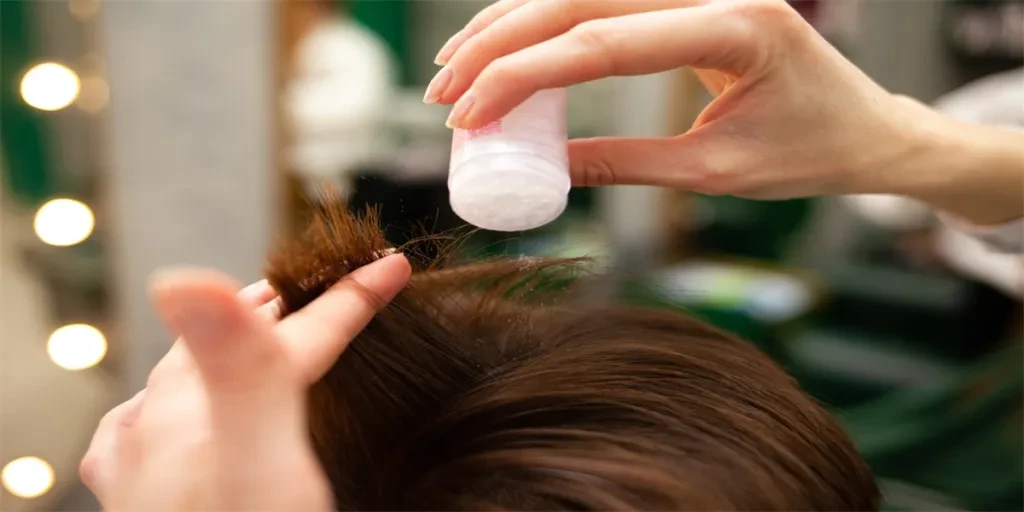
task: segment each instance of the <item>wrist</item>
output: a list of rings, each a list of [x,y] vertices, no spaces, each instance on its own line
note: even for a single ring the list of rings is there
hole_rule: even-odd
[[[885,143],[894,147],[890,159],[877,162],[860,185],[862,193],[879,193],[909,196],[929,204],[934,208],[976,224],[985,225],[999,224],[1020,218],[1024,211],[1024,133],[959,121],[940,114],[922,105],[905,101],[907,110],[897,117],[899,124]]]

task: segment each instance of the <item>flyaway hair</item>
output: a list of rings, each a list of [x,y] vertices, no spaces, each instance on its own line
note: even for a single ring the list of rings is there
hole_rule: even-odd
[[[316,451],[330,479],[338,508],[351,510],[879,510],[879,493],[871,472],[837,422],[772,361],[749,344],[684,314],[663,311],[576,303],[570,283],[581,280],[578,261],[503,259],[460,265],[416,258],[416,243],[398,249],[411,256],[415,272],[408,287],[376,316],[310,393],[310,431]],[[284,243],[270,256],[267,277],[282,297],[284,315],[301,309],[352,270],[378,259],[390,249],[373,211],[357,217],[340,205],[328,204],[318,211],[304,235]]]

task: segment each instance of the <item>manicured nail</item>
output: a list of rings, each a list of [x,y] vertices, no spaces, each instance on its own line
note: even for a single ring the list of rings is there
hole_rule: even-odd
[[[438,102],[450,83],[453,75],[452,70],[448,67],[444,67],[435,75],[428,85],[424,95],[423,102],[429,104],[433,104]]]
[[[472,91],[468,91],[456,102],[446,122],[446,126],[449,128],[461,127],[468,116],[474,105],[475,101]]]
[[[439,51],[433,62],[438,65],[446,65],[455,52],[468,38],[468,31],[462,30],[449,38]]]

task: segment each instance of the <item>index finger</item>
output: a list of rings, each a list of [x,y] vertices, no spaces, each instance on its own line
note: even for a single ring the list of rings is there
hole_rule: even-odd
[[[329,369],[355,336],[371,321],[378,311],[394,298],[406,284],[411,274],[411,268],[407,259],[401,254],[393,254],[353,271],[318,298],[302,309],[288,316],[277,325],[276,332],[299,367],[300,371],[309,383],[316,381]]]
[[[456,104],[452,115],[461,114],[459,119],[450,119],[452,125],[471,130],[496,120],[540,90],[563,87],[611,76],[629,76],[649,74],[687,66],[738,73],[750,67],[766,49],[756,41],[754,24],[751,19],[731,13],[719,3],[702,6],[644,13],[586,22],[561,35],[494,61],[476,78],[471,88]]]
[[[257,307],[263,306],[272,301],[277,295],[276,291],[272,288],[266,279],[263,279],[247,286],[238,292],[239,298],[245,303]]]
[[[471,37],[487,27],[492,23],[506,14],[532,0],[500,0],[485,8],[475,15],[465,27],[450,38],[442,47],[435,58],[435,64],[445,65],[455,52]]]
[[[708,0],[535,0],[514,9],[509,9],[474,31],[470,37],[465,35],[472,24],[453,39],[461,44],[453,54],[444,71],[451,75],[445,88],[437,98],[437,102],[442,104],[454,102],[467,90],[482,70],[492,62],[502,57],[556,37],[583,23],[590,21],[642,13],[694,6],[704,4]],[[491,7],[501,6],[500,2]]]

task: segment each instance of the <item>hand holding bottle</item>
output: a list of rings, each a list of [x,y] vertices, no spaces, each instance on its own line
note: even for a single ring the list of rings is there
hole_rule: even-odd
[[[853,66],[782,0],[501,0],[482,11],[443,47],[436,60],[444,66],[427,89],[427,100],[454,104],[449,124],[472,129],[496,120],[536,92],[607,77],[649,74],[685,66],[693,68],[715,97],[686,134],[666,138],[602,138],[570,141],[571,176],[575,185],[639,184],[678,187],[705,193],[767,199],[849,193],[893,193],[913,196],[976,222],[997,222],[1020,216],[1024,157],[1019,150],[1021,135],[950,120],[909,99],[889,93]]]

